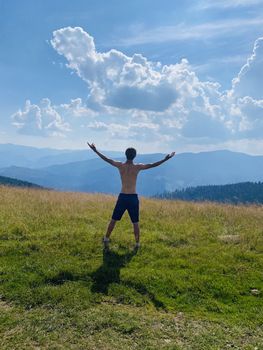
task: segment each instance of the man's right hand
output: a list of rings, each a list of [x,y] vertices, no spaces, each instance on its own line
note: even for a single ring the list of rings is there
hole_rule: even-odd
[[[175,154],[175,152],[173,152],[171,153],[166,155],[165,160],[168,160],[172,158]]]
[[[97,151],[96,147],[94,143],[91,144],[87,142],[87,143],[91,149],[95,152]]]

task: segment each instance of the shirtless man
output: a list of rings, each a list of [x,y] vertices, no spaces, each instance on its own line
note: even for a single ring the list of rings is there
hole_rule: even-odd
[[[115,226],[116,222],[120,220],[126,209],[127,209],[128,213],[133,224],[133,226],[136,244],[135,243],[135,248],[138,249],[140,245],[139,211],[139,201],[138,196],[136,192],[136,182],[139,171],[149,169],[160,165],[174,156],[175,152],[170,153],[163,159],[157,162],[146,164],[139,163],[134,165],[133,160],[136,156],[136,150],[133,148],[128,148],[125,153],[127,160],[124,162],[116,161],[108,158],[97,150],[94,143],[90,144],[88,143],[89,147],[100,157],[105,161],[112,165],[112,166],[117,167],[120,173],[122,185],[121,192],[118,197],[112,216],[111,221],[109,222],[106,234],[103,238],[103,242],[106,249],[109,244],[109,238]]]

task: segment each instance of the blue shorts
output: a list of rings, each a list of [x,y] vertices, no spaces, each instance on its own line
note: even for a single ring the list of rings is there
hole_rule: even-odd
[[[136,194],[130,194],[120,193],[117,200],[112,216],[112,219],[117,221],[121,219],[123,215],[127,208],[127,210],[129,215],[132,222],[135,223],[139,222],[139,202],[138,195]]]

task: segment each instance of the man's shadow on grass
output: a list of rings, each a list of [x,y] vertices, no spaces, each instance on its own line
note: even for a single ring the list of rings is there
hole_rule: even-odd
[[[106,295],[108,295],[109,286],[113,283],[126,286],[131,288],[135,290],[139,293],[148,297],[156,308],[161,308],[166,309],[163,303],[155,298],[154,294],[148,291],[146,287],[142,284],[137,282],[126,281],[122,282],[120,278],[120,273],[121,269],[125,267],[132,259],[136,255],[138,250],[134,249],[134,250],[124,254],[120,254],[111,250],[108,248],[103,250],[103,261],[101,266],[95,271],[90,275],[93,283],[91,289],[92,293],[100,293]]]

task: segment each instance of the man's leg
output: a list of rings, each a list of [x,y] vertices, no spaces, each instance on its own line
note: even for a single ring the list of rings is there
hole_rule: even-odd
[[[116,222],[116,220],[112,219],[111,220],[108,225],[107,231],[105,237],[109,239],[110,236],[115,226]]]
[[[134,233],[136,244],[138,246],[139,246],[140,238],[140,231],[139,222],[135,222],[137,223],[133,223]]]
[[[123,195],[122,197],[120,193],[114,209],[113,212],[111,220],[108,225],[107,231],[105,237],[108,240],[115,226],[116,222],[120,220],[126,209],[125,202],[123,199]]]
[[[106,234],[103,238],[103,242],[105,247],[109,245],[109,238],[115,226],[116,222],[116,221],[120,220],[122,216],[126,209],[125,204],[123,200],[123,195],[122,197],[121,194],[118,197],[115,207],[113,211],[112,217],[108,225]]]
[[[117,221],[113,219],[112,218],[110,222],[109,222],[106,234],[103,238],[104,249],[108,249],[109,248],[109,244],[110,240],[109,238],[115,226],[116,222]]]
[[[134,234],[136,243],[135,247],[136,249],[139,248],[140,244],[140,236],[139,217],[139,200],[137,194],[132,194],[131,196],[130,194],[129,204],[127,209],[131,220],[133,224]]]

